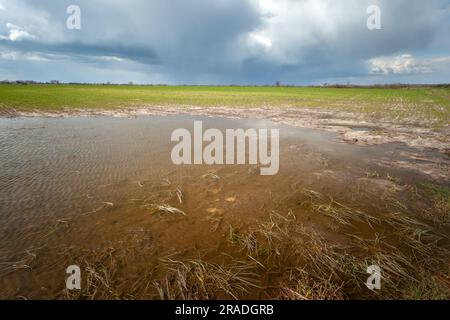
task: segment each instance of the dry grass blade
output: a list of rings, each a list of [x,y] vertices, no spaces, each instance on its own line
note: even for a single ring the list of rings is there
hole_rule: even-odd
[[[181,186],[178,186],[176,189],[175,194],[179,202],[179,204],[182,204],[183,200],[183,190]]]
[[[214,172],[208,172],[208,173],[201,176],[201,178],[206,179],[211,179],[215,181],[219,180],[221,178]]]
[[[186,214],[185,212],[181,210],[176,208],[169,205],[164,205],[166,204],[160,205],[154,204],[150,206],[152,215],[153,214],[159,214],[163,213],[176,214],[180,214],[186,216]]]

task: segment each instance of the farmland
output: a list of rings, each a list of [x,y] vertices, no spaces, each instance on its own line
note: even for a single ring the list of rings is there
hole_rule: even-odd
[[[264,106],[271,107],[317,108],[331,110],[337,110],[350,112],[373,118],[393,118],[425,120],[438,127],[446,125],[450,122],[450,86],[432,87],[382,87],[378,88],[362,87],[337,88],[333,87],[267,87],[199,86],[129,86],[107,85],[39,85],[0,85],[0,112],[5,113],[15,110],[25,112],[38,110],[56,112],[67,109],[104,109],[111,110],[122,108],[141,106],[163,106],[238,107],[251,108]]]

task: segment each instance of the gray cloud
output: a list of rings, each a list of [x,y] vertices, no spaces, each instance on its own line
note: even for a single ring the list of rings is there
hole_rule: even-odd
[[[425,3],[419,0],[347,0],[341,1],[323,0],[130,0],[125,2],[117,0],[0,0],[0,78],[49,80],[55,78],[68,81],[164,82],[168,83],[261,84],[279,81],[292,84],[351,81],[363,83],[378,82],[450,82],[448,58],[450,54],[450,0],[432,0]],[[82,12],[82,30],[68,30],[65,25],[67,7],[71,4],[80,5]],[[381,7],[382,30],[369,31],[366,26],[367,8],[372,3]],[[401,62],[394,57],[409,57],[404,70]],[[389,72],[396,69],[410,72]]]

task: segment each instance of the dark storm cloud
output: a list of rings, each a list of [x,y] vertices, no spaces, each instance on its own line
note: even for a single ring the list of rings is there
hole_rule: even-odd
[[[127,46],[123,44],[101,43],[97,44],[72,42],[68,43],[39,43],[28,41],[15,42],[0,40],[0,46],[13,50],[17,50],[23,53],[28,52],[38,52],[44,54],[57,54],[63,57],[69,58],[70,56],[83,57],[87,57],[91,56],[98,57],[114,57],[124,59],[139,61],[143,63],[154,64],[158,64],[159,63],[157,54],[150,48],[140,45]]]
[[[418,0],[347,0],[343,1],[321,0],[133,0],[126,1],[112,0],[61,0],[0,0],[0,78],[34,78],[40,80],[57,77],[65,81],[165,82],[170,83],[263,84],[277,81],[298,84],[338,81],[369,82],[422,81],[426,72],[428,79],[450,82],[449,76],[443,76],[448,66],[446,58],[450,56],[450,0],[433,0],[426,2]],[[67,7],[71,4],[80,5],[82,12],[82,30],[68,30],[65,25]],[[367,8],[371,3],[381,7],[382,30],[369,31],[366,26]]]

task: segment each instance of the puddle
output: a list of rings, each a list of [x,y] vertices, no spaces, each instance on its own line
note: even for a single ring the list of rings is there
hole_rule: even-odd
[[[182,116],[144,116],[131,119],[107,117],[31,118],[0,119],[0,223],[2,231],[0,238],[0,296],[4,298],[187,298],[297,298],[301,288],[285,279],[288,271],[308,270],[296,276],[307,282],[320,282],[322,275],[307,267],[303,254],[313,254],[304,248],[354,245],[356,238],[360,243],[344,255],[350,254],[363,262],[384,260],[382,253],[372,255],[364,250],[365,246],[396,247],[408,258],[420,256],[410,250],[424,250],[422,257],[447,249],[449,210],[436,194],[423,193],[420,186],[426,182],[448,191],[449,161],[444,154],[428,150],[417,150],[395,143],[367,146],[357,146],[340,142],[334,133],[275,124],[262,120]],[[174,166],[171,161],[171,132],[178,128],[192,129],[194,120],[202,120],[204,129],[280,128],[280,171],[276,176],[260,176],[256,166],[246,165],[204,165]],[[198,288],[191,276],[200,265],[219,274],[224,270],[238,270],[237,274],[251,278],[245,287],[216,288],[217,282],[205,273],[205,287]],[[85,272],[83,291],[74,294],[65,290],[65,267],[79,264]],[[362,285],[341,288],[343,298],[378,297]],[[438,245],[432,248],[425,238],[417,240],[404,231],[411,227],[411,223],[433,239],[439,237]],[[168,290],[187,279],[194,282],[190,288]],[[449,275],[431,267],[425,271],[443,278]],[[353,279],[366,279],[363,267]],[[405,292],[391,291],[392,297],[398,297]],[[186,279],[177,279],[181,273]],[[449,259],[443,256],[444,265]]]

